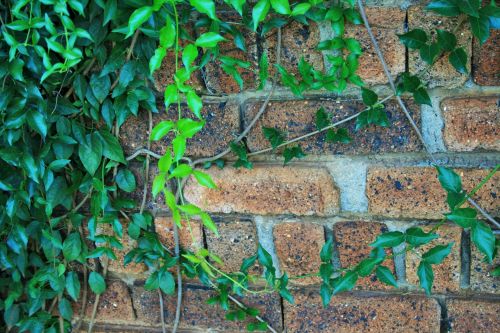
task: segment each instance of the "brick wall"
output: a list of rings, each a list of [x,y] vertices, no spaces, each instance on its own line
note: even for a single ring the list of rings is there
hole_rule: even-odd
[[[370,252],[369,244],[379,233],[389,230],[404,230],[416,224],[430,229],[446,211],[445,196],[420,142],[395,102],[389,100],[386,111],[392,124],[390,128],[370,127],[357,132],[350,144],[330,144],[323,135],[314,136],[300,143],[307,157],[282,168],[282,159],[271,154],[255,156],[255,169],[213,168],[208,171],[219,186],[219,190],[209,190],[188,182],[185,192],[186,198],[211,213],[219,228],[220,238],[208,233],[197,223],[194,228],[197,239],[194,243],[181,230],[181,244],[186,247],[206,247],[222,257],[228,270],[237,269],[244,258],[254,254],[259,241],[272,255],[276,269],[295,275],[317,272],[320,263],[319,252],[327,237],[333,237],[335,248],[332,260],[338,268],[356,264]],[[385,332],[500,331],[500,279],[488,275],[488,266],[471,243],[469,234],[452,225],[446,225],[438,231],[444,242],[455,241],[452,253],[435,271],[434,295],[426,298],[417,287],[418,253],[398,255],[387,266],[394,272],[401,287],[395,290],[381,283],[374,276],[361,279],[355,291],[335,296],[326,310],[321,305],[317,278],[310,278],[294,283],[291,288],[297,302],[292,306],[275,295],[245,298],[246,305],[257,307],[274,328],[291,332]],[[460,75],[444,60],[437,63],[428,75],[432,105],[420,107],[409,98],[406,102],[428,145],[442,164],[456,168],[463,178],[464,188],[471,190],[500,160],[500,58],[499,54],[500,34],[496,31],[482,49],[466,28],[458,32],[460,44],[468,51],[471,75]],[[189,142],[188,155],[196,157],[211,156],[223,151],[255,114],[269,90],[255,91],[258,79],[249,72],[244,75],[246,91],[241,92],[231,79],[216,66],[210,65],[202,76],[194,78],[193,82],[205,96],[204,116],[207,121],[206,128]],[[135,265],[125,268],[117,264],[109,267],[109,286],[98,308],[96,331],[157,332],[161,330],[158,294],[143,290],[145,267]],[[361,110],[360,96],[352,89],[340,98],[323,91],[307,94],[305,100],[296,100],[285,88],[278,88],[264,115],[246,139],[250,152],[267,147],[259,126],[277,127],[285,131],[290,139],[314,130],[314,115],[320,106],[339,120]],[[417,55],[404,49],[395,36],[406,27],[450,28],[454,21],[423,12],[422,6],[395,1],[369,1],[368,15],[381,44],[391,71],[395,76],[406,68],[415,71],[424,66]],[[192,281],[185,286],[180,327],[184,332],[227,331],[245,331],[245,324],[225,320],[223,311],[203,303],[213,292]],[[327,27],[294,23],[283,28],[283,66],[292,71],[303,54],[318,68],[325,67],[324,54],[313,49],[319,39],[332,33]],[[345,29],[361,41],[365,52],[361,59],[360,76],[383,96],[390,94],[381,67],[364,28],[358,26]],[[144,146],[148,136],[145,115],[127,121],[120,133],[122,142],[129,153]],[[250,52],[228,51],[256,66],[257,53],[267,49],[273,63],[276,36],[272,34],[263,39],[248,31],[246,35]],[[496,174],[476,195],[477,202],[494,216],[500,216],[500,175]],[[164,203],[149,199],[147,207],[156,210],[155,226],[166,244],[172,244],[172,223]],[[158,74],[157,87],[162,90],[172,72],[169,57]],[[168,326],[173,322],[175,299],[169,296],[164,298],[164,315]],[[153,115],[154,122],[175,117],[175,112],[168,111]],[[152,150],[163,154],[169,138],[152,146]],[[136,166],[136,177],[143,180],[143,167]],[[353,122],[342,125],[353,134]],[[133,246],[133,240],[128,240],[124,248]],[[140,199],[142,192],[132,194]],[[257,266],[255,272],[263,271]]]

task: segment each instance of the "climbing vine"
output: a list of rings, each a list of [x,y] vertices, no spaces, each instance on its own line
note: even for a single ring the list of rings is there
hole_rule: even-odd
[[[207,302],[227,310],[227,320],[253,318],[247,330],[274,330],[259,314],[258,310],[247,306],[235,297],[276,292],[288,302],[294,301],[288,287],[289,280],[303,278],[284,273],[278,277],[270,254],[260,244],[255,255],[244,260],[238,272],[225,272],[218,268],[223,259],[204,248],[193,251],[179,248],[178,228],[191,229],[192,220],[199,220],[209,232],[217,234],[217,228],[210,215],[197,206],[184,201],[183,188],[189,177],[208,188],[218,187],[204,168],[225,166],[228,153],[236,156],[234,167],[252,168],[252,156],[268,152],[282,153],[284,165],[305,156],[297,141],[325,132],[326,141],[336,144],[349,144],[355,134],[337,126],[348,121],[356,121],[356,132],[370,126],[391,126],[384,107],[386,101],[395,97],[421,139],[421,135],[400,97],[409,92],[418,104],[431,104],[423,77],[435,62],[446,57],[458,73],[467,73],[467,53],[457,42],[456,33],[467,21],[474,36],[482,43],[488,40],[490,28],[498,28],[500,12],[494,1],[484,5],[475,0],[436,0],[429,3],[426,8],[441,15],[458,17],[458,24],[452,31],[436,30],[435,38],[418,28],[398,36],[404,46],[418,51],[427,67],[417,73],[406,72],[396,78],[391,77],[370,27],[361,1],[310,1],[264,0],[248,3],[244,0],[225,0],[223,5],[210,0],[160,0],[148,1],[86,0],[0,0],[1,35],[0,51],[0,225],[1,311],[5,331],[54,332],[78,331],[86,310],[87,284],[96,296],[88,329],[92,330],[100,295],[105,291],[109,260],[117,260],[114,250],[121,250],[124,233],[137,242],[137,247],[126,255],[123,264],[142,263],[150,268],[144,288],[167,294],[177,293],[177,307],[173,332],[179,324],[183,276],[197,278],[218,293]],[[437,229],[448,220],[472,232],[472,241],[490,263],[496,255],[498,244],[489,225],[478,219],[478,213],[499,228],[498,223],[471,198],[498,171],[499,165],[468,194],[463,190],[460,178],[453,170],[439,165],[429,151],[439,181],[446,191],[449,211],[429,233],[418,227],[380,234],[373,242],[371,255],[355,266],[338,270],[332,264],[333,240],[328,240],[319,254],[322,264],[314,275],[322,279],[320,293],[326,307],[334,294],[352,289],[359,278],[374,273],[384,283],[397,287],[396,279],[384,262],[398,254],[387,255],[385,249],[403,245],[404,251],[411,251],[438,238]],[[212,157],[192,160],[185,156],[187,143],[206,125],[202,115],[203,101],[200,91],[189,83],[192,76],[214,61],[244,89],[244,72],[254,71],[259,80],[259,87],[267,96],[257,114],[245,129],[223,152]],[[269,142],[269,148],[249,153],[243,140],[264,113],[278,83],[286,87],[300,99],[306,91],[321,90],[342,94],[349,85],[359,87],[365,109],[334,124],[323,108],[316,111],[316,131],[288,141],[280,128],[262,128],[263,135]],[[316,49],[328,52],[326,69],[321,71],[301,57],[294,75],[281,64],[281,29],[294,20],[301,23],[320,22],[330,26],[334,37],[319,42]],[[394,94],[382,98],[365,86],[357,71],[362,48],[357,39],[345,37],[349,24],[364,24],[383,65]],[[276,63],[269,63],[269,54],[262,52],[256,70],[247,62],[225,54],[219,43],[231,41],[238,50],[248,51],[242,27],[263,36],[274,30],[277,34]],[[153,197],[165,200],[173,219],[175,246],[171,249],[162,244],[155,232],[152,212],[145,211],[150,158],[158,158],[158,172],[151,181]],[[126,157],[118,139],[120,128],[129,117],[137,116],[139,112],[147,112],[150,136],[146,148]],[[450,252],[452,244],[435,246],[422,255],[418,271],[421,286],[429,295],[434,281],[432,265],[439,264]],[[172,80],[159,95],[154,88],[154,74],[165,60],[173,63]],[[139,202],[135,202],[126,194],[139,190],[129,164],[133,161],[142,164],[146,179]],[[177,109],[177,120],[164,120],[152,127],[152,115],[161,99],[164,109]],[[149,150],[152,141],[161,140],[167,136],[172,137],[164,155],[158,156]],[[218,13],[220,6],[240,17],[239,22],[225,22]],[[264,269],[263,276],[251,275],[248,270],[258,262]],[[185,118],[181,110],[185,104],[193,115]],[[80,313],[73,313],[73,302],[81,302]],[[499,276],[498,267],[490,273]],[[127,220],[127,231],[121,224]],[[462,207],[467,201],[472,207]]]

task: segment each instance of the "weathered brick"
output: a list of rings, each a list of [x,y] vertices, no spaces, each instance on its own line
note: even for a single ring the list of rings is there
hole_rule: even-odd
[[[321,225],[309,223],[288,222],[290,223],[281,223],[274,226],[273,232],[275,248],[280,264],[280,268],[282,272],[286,272],[289,276],[296,276],[314,273],[318,273],[321,262],[319,254],[325,241],[324,229]],[[295,284],[304,284],[302,285],[317,283],[321,281],[318,277],[308,277],[291,281]]]
[[[396,102],[390,101],[385,103],[387,116],[391,122],[391,126],[386,128],[372,125],[356,132],[354,127],[357,121],[353,120],[339,126],[348,130],[354,140],[347,144],[326,142],[326,132],[311,137],[299,142],[304,152],[316,154],[359,154],[418,151],[422,149],[421,145],[413,130]],[[365,106],[358,100],[346,99],[348,100],[311,100],[289,101],[274,101],[269,104],[264,114],[259,120],[249,134],[247,141],[248,146],[251,151],[256,151],[271,146],[262,133],[261,126],[277,128],[285,132],[287,139],[292,139],[306,134],[316,130],[315,120],[317,110],[322,107],[331,117],[333,123],[337,122],[363,110]],[[257,113],[262,103],[257,100],[244,105],[244,125],[248,125]],[[409,100],[408,106],[418,126],[420,126],[420,111],[418,106]]]
[[[124,282],[108,280],[106,291],[101,295],[97,309],[95,321],[97,322],[118,323],[129,323],[135,320],[134,310],[132,306],[132,300],[129,293],[127,285]],[[95,301],[95,295],[89,288],[84,316],[86,320],[90,319]],[[79,317],[82,305],[80,301],[73,303],[73,308],[75,320]]]
[[[192,288],[188,287],[183,290],[183,305],[181,308],[181,317],[179,328],[189,331],[197,330],[204,331],[209,330],[229,332],[235,332],[246,331],[246,325],[251,321],[230,321],[225,318],[225,312],[218,306],[207,305],[206,300],[216,294],[212,291],[199,288]],[[161,325],[160,316],[160,309],[158,297],[158,293],[146,291],[141,287],[133,286],[133,302],[137,317],[137,322],[146,325],[153,326],[157,326]],[[279,296],[275,293],[271,294],[251,295],[244,298],[243,302],[247,306],[256,308],[260,310],[260,315],[274,328],[281,332],[281,308]],[[175,296],[164,295],[164,313],[165,321],[169,327],[174,320],[176,304]],[[231,303],[231,309],[236,309],[236,305]]]
[[[325,216],[335,214],[339,209],[339,193],[330,175],[326,169],[318,168],[267,166],[255,166],[252,170],[227,167],[221,170],[214,167],[206,171],[210,174],[217,185],[219,189],[209,189],[199,186],[192,178],[188,181],[184,193],[187,200],[209,212],[228,213],[234,212],[239,213],[249,213],[263,215],[290,214],[299,215],[316,215]]]
[[[479,251],[475,245],[471,244],[470,285],[470,289],[477,292],[500,294],[500,277],[495,277],[490,274],[491,270],[496,267],[500,266],[500,257],[496,257],[491,265],[484,261],[484,254]]]
[[[211,156],[219,153],[226,149],[229,144],[239,132],[239,108],[237,104],[229,102],[215,102],[205,102],[201,114],[206,123],[203,129],[192,138],[187,140],[187,146],[186,155],[191,156]],[[129,155],[141,147],[146,147],[149,136],[147,112],[140,111],[138,117],[133,116],[128,118],[121,128],[119,138],[124,150],[127,155]],[[166,120],[171,120],[176,121],[178,118],[177,106],[171,106],[167,113],[160,107],[160,112],[153,114],[153,127],[160,122]],[[168,135],[159,141],[152,142],[151,146],[151,150],[162,155],[166,152],[166,148],[171,145],[172,135]],[[182,118],[194,118],[193,113],[188,109],[186,105],[182,104]]]
[[[490,97],[482,97],[476,98],[472,97],[444,99],[441,103],[441,108],[445,123],[443,130],[443,138],[449,150],[456,151],[471,151],[479,149],[494,150],[500,150],[500,96],[492,96]]]
[[[366,10],[374,36],[378,42],[391,74],[395,77],[400,73],[404,72],[405,68],[405,50],[404,45],[400,43],[397,34],[403,32],[405,17],[405,11],[398,8],[390,7],[367,7]],[[376,53],[366,29],[363,25],[349,25],[346,29],[345,37],[354,38],[360,42],[364,53],[359,57],[359,66],[357,73],[365,83],[372,84],[383,84],[388,82],[381,63]]]
[[[323,308],[319,294],[317,290],[302,290],[294,293],[295,301],[294,306],[284,302],[284,321],[289,333],[298,332],[302,333],[313,332],[357,332],[436,332],[440,332],[440,307],[435,299],[413,296],[384,296],[370,297],[345,294],[334,296],[327,308]]]
[[[500,320],[498,315],[500,312],[500,303],[497,301],[454,299],[450,299],[446,301],[448,320],[449,330],[453,332],[500,332]]]
[[[436,169],[429,167],[405,167],[401,168],[372,168],[368,171],[366,192],[369,203],[369,212],[374,215],[404,218],[426,218],[434,219],[441,218],[442,214],[449,211],[446,202],[446,194],[439,183]],[[497,196],[500,191],[500,177],[497,173],[475,194],[474,198],[482,208],[494,215],[500,212],[497,200]],[[462,178],[463,189],[469,191],[486,177],[490,170],[482,169],[454,169]]]
[[[460,254],[461,234],[462,228],[451,225],[442,225],[437,232],[440,237],[428,244],[419,247],[411,251],[406,253],[406,276],[409,283],[415,286],[419,286],[419,280],[417,274],[417,270],[421,260],[421,255],[437,245],[446,245],[451,242],[455,242],[454,243],[451,253],[445,258],[441,264],[437,265],[433,265],[434,281],[432,291],[441,293],[458,292],[460,287],[460,279],[461,261]],[[429,232],[434,225],[421,227],[425,232]]]
[[[321,52],[316,49],[317,45],[320,40],[320,33],[318,25],[312,21],[308,25],[304,25],[296,21],[293,21],[282,28],[281,59],[280,64],[289,72],[296,75],[298,74],[298,63],[302,57],[317,70],[321,71],[324,69],[323,56]],[[268,54],[269,70],[270,77],[272,77],[276,71],[273,65],[276,61],[277,30],[273,28],[264,38],[263,44],[265,52]]]
[[[258,60],[256,35],[254,32],[243,25],[237,26],[244,38],[247,50],[243,51],[234,45],[234,37],[230,34],[223,35],[227,40],[218,44],[221,55],[230,57],[250,63],[249,67],[244,69],[236,67],[243,80],[243,89],[247,90],[256,88],[258,84],[257,75],[255,74],[258,70]],[[206,84],[209,92],[226,94],[237,93],[240,91],[240,87],[233,77],[225,72],[221,66],[221,62],[218,60],[209,62],[205,67],[206,75]],[[225,22],[236,22],[241,18],[238,14],[234,13],[222,13],[217,15]]]
[[[349,221],[337,223],[333,226],[335,244],[339,255],[340,263],[343,268],[347,268],[356,265],[364,259],[368,258],[370,253],[373,248],[368,245],[380,234],[389,230],[384,223],[362,221],[358,222]],[[356,284],[356,289],[383,290],[392,289],[394,288],[381,282],[377,278],[375,273],[370,276],[360,278]],[[394,263],[392,259],[387,259],[383,265],[391,269],[394,275]],[[387,256],[391,251],[387,250]]]
[[[480,85],[485,85],[489,86],[500,85],[500,57],[498,56],[500,53],[500,31],[491,29],[489,38],[485,44],[481,45],[477,39],[474,39],[473,46],[473,62],[472,66],[473,74],[473,78],[476,83]]]
[[[410,30],[418,28],[425,30],[432,39],[436,39],[436,29],[441,29],[451,31],[456,27],[460,18],[458,17],[445,17],[424,9],[423,6],[413,6],[408,9],[408,25]],[[428,82],[430,87],[442,86],[449,87],[456,87],[462,85],[468,79],[468,75],[458,73],[450,63],[447,55],[435,62],[429,70],[421,75],[424,82]],[[469,73],[470,70],[470,60],[472,52],[472,35],[470,31],[470,27],[468,23],[463,23],[460,29],[456,32],[457,40],[457,46],[463,47],[468,56],[467,69]],[[409,50],[409,72],[417,74],[429,66],[421,58],[418,50]]]
[[[211,232],[205,229],[206,233],[207,248],[222,259],[224,264],[221,268],[226,272],[234,272],[239,271],[243,260],[256,254],[258,241],[256,227],[252,220],[236,219],[234,221],[218,222],[217,225],[219,236],[217,236]],[[248,271],[253,274],[257,274],[261,272],[258,263]]]
[[[189,228],[187,221],[182,221],[181,223],[183,227],[179,229],[179,241],[180,247],[191,251],[195,251],[203,247],[203,235],[202,226],[200,221],[191,219],[189,222],[191,228]],[[155,217],[155,229],[161,242],[168,248],[172,249],[174,248],[173,219],[170,217]]]

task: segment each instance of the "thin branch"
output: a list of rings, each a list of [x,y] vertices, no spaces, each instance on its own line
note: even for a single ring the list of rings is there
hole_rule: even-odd
[[[83,72],[84,75],[86,75],[89,73],[93,66],[96,60],[95,56],[90,62]],[[67,98],[73,93],[74,89],[72,85],[69,90],[65,93],[64,97]]]
[[[126,63],[130,60],[133,53],[133,50],[137,41],[140,31],[141,30],[137,29],[134,34],[129,48],[125,59],[125,63]],[[119,78],[121,71],[121,69],[115,80],[112,84],[110,88],[110,91],[113,91],[116,86],[117,86],[119,82]]]
[[[499,223],[488,213],[473,200],[472,198],[468,197],[467,200],[470,204],[474,206],[482,215],[498,228],[500,229],[500,223]]]
[[[91,333],[93,328],[98,307],[101,294],[97,294],[94,301],[93,308],[89,324],[88,325],[88,329],[87,333]],[[108,269],[108,261],[109,261],[108,257],[104,257],[104,261],[103,276],[104,280],[106,278]],[[84,282],[87,283],[87,281]]]
[[[162,328],[162,333],[166,333],[166,328],[164,316],[164,310],[163,297],[161,289],[159,287],[158,291],[160,306],[160,313]]]

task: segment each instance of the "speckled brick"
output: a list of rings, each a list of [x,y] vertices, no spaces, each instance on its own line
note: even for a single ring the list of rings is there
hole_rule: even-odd
[[[127,286],[124,282],[118,281],[108,280],[106,291],[101,295],[97,309],[95,321],[98,322],[102,322],[122,324],[132,323],[135,319],[134,310],[132,306],[132,300]],[[85,319],[88,320],[91,316],[95,300],[95,294],[88,289],[87,301],[85,311]],[[81,310],[81,301],[73,303],[73,308],[75,320],[78,318]],[[83,289],[83,280],[82,282],[82,291]]]
[[[356,121],[352,120],[338,127],[347,129],[353,139],[349,144],[326,142],[326,132],[301,140],[300,144],[305,153],[320,154],[362,154],[418,151],[422,149],[421,145],[413,130],[396,102],[390,101],[385,103],[387,116],[391,122],[391,126],[386,128],[373,125],[355,132]],[[270,145],[263,135],[261,126],[278,128],[285,133],[287,139],[292,139],[306,134],[316,130],[315,120],[317,110],[323,107],[334,123],[363,110],[365,106],[358,100],[346,99],[348,100],[314,100],[274,101],[269,104],[264,114],[250,132],[247,141],[248,146],[251,151],[255,151],[269,147]],[[245,104],[243,120],[245,125],[251,122],[258,111],[262,102],[258,101],[253,101]],[[407,104],[418,126],[420,127],[420,114],[419,107],[409,100]]]
[[[183,289],[183,305],[181,308],[181,317],[179,328],[188,331],[198,330],[203,331],[210,330],[228,332],[237,332],[246,331],[246,326],[249,321],[230,321],[225,319],[225,312],[219,306],[206,304],[207,299],[215,295],[214,291],[193,287],[189,287]],[[152,326],[161,326],[159,301],[157,292],[153,292],[145,291],[142,287],[133,286],[133,302],[137,317],[137,323]],[[256,308],[260,310],[260,314],[271,326],[279,331],[282,329],[281,318],[281,310],[280,297],[276,293],[269,295],[253,295],[244,298],[243,302],[247,306]],[[165,321],[169,327],[174,320],[176,303],[174,296],[164,295],[164,311]],[[236,309],[235,303],[230,303],[231,309]]]
[[[243,90],[249,90],[254,89],[258,86],[257,73],[259,68],[258,64],[257,45],[257,38],[255,33],[243,25],[237,26],[244,38],[247,50],[243,51],[235,46],[234,41],[234,37],[230,34],[226,34],[222,36],[228,40],[218,44],[221,55],[227,56],[250,63],[250,67],[244,69],[237,67],[238,71],[243,79]],[[206,78],[206,85],[209,92],[220,94],[230,94],[240,92],[240,88],[238,84],[231,75],[227,74],[221,67],[221,61],[211,61],[205,66]],[[217,15],[225,22],[236,22],[242,18],[234,12],[232,13],[222,13]]]
[[[238,272],[244,259],[253,256],[257,253],[257,233],[254,221],[235,218],[228,221],[221,221],[217,223],[217,228],[219,233],[219,237],[205,229],[207,246],[208,250],[220,257],[224,264],[220,267],[226,272]],[[262,271],[257,263],[248,271],[253,274],[258,274]]]
[[[491,265],[484,261],[484,254],[481,253],[472,242],[471,242],[470,287],[470,289],[476,292],[498,294],[500,294],[500,277],[495,277],[490,274],[491,270],[496,267],[500,266],[500,257],[496,257]]]
[[[408,22],[409,30],[419,28],[425,30],[432,39],[436,39],[436,29],[443,29],[451,32],[457,25],[459,17],[444,17],[430,11],[424,10],[422,6],[413,6],[408,9]],[[429,87],[443,86],[448,88],[461,86],[468,79],[469,75],[458,73],[449,62],[447,54],[433,64],[432,68],[422,75],[423,82],[429,82]],[[468,56],[467,69],[470,73],[470,61],[472,53],[472,35],[470,31],[470,27],[468,23],[464,23],[455,35],[457,36],[457,45],[463,47]],[[409,50],[409,71],[415,74],[421,72],[429,65],[422,60],[418,50]]]
[[[284,302],[284,321],[288,333],[345,332],[399,332],[403,333],[416,332],[421,333],[432,332],[436,333],[440,332],[440,308],[436,300],[417,296],[389,296],[365,297],[354,294],[345,294],[334,296],[327,308],[323,308],[318,290],[302,290],[294,293],[295,301],[294,306]]]
[[[185,221],[181,222],[182,226],[179,230],[179,243],[181,248],[192,251],[195,251],[203,247],[203,235],[202,226],[200,221],[191,219],[189,222]],[[168,248],[172,249],[174,248],[173,219],[170,217],[155,217],[155,229],[161,242]]]
[[[491,150],[500,150],[500,96],[492,96],[488,97],[478,97],[452,98],[446,99],[441,102],[441,109],[443,114],[445,125],[443,129],[443,136],[445,143],[449,150],[456,151]]]
[[[500,31],[491,29],[489,38],[485,44],[481,45],[477,39],[474,39],[473,46],[473,63],[472,67],[474,80],[476,84],[488,86],[500,85],[500,57],[498,56],[500,53]]]
[[[201,114],[206,123],[203,129],[192,138],[187,140],[187,146],[186,155],[191,156],[212,156],[221,152],[227,148],[229,144],[238,134],[240,129],[239,118],[239,108],[237,104],[224,101],[216,102],[209,102],[205,101],[202,109]],[[120,129],[119,139],[126,155],[130,155],[138,149],[146,147],[149,139],[148,120],[148,116],[147,112],[141,111],[138,117],[130,116]],[[153,114],[153,127],[161,121],[170,120],[176,121],[178,118],[178,112],[176,106],[171,106],[166,114],[163,107],[159,107],[160,112]],[[151,146],[151,150],[162,155],[166,152],[166,148],[171,145],[172,135],[168,135],[161,140],[152,142]],[[195,118],[192,112],[188,109],[186,105],[182,104],[182,118]]]
[[[374,215],[401,218],[424,218],[437,219],[442,217],[449,209],[446,203],[446,194],[439,183],[436,169],[429,167],[403,167],[401,168],[372,168],[368,171],[366,192],[369,203],[369,212]],[[500,176],[497,172],[474,196],[479,205],[484,209],[494,215],[498,214],[500,210],[497,197],[500,192]],[[490,170],[484,169],[454,169],[462,178],[463,189],[469,191],[486,177]]]
[[[446,301],[449,329],[450,331],[459,333],[466,332],[500,332],[500,320],[499,316],[500,310],[500,302],[496,301],[478,300],[464,299],[450,299]]]
[[[187,200],[207,211],[221,213],[248,213],[262,215],[290,214],[299,215],[313,215],[328,216],[339,212],[339,193],[327,169],[317,168],[269,166],[256,166],[251,170],[240,168],[227,167],[221,170],[214,167],[205,171],[211,175],[218,188],[214,189],[208,189],[200,186],[191,178],[186,185],[184,193]]]
[[[320,33],[318,25],[310,20],[309,25],[303,25],[296,21],[292,21],[291,23],[282,28],[281,59],[281,65],[288,71],[293,74],[298,75],[298,63],[302,57],[317,70],[321,71],[324,69],[323,56],[321,52],[316,49],[317,45],[320,41]],[[264,50],[268,54],[269,70],[269,76],[272,77],[276,71],[274,67],[276,60],[277,29],[274,29],[265,35],[263,42]]]
[[[451,253],[445,258],[441,264],[437,265],[433,265],[434,281],[432,291],[436,293],[454,293],[459,291],[460,285],[461,258],[460,255],[461,236],[462,228],[451,225],[442,225],[436,233],[441,237],[428,244],[419,247],[411,251],[406,253],[406,277],[408,282],[416,287],[419,287],[419,280],[417,274],[417,270],[421,260],[421,255],[437,245],[446,245],[451,242],[454,242]],[[420,226],[425,232],[429,232],[433,225],[427,226]]]
[[[387,232],[388,228],[385,224],[371,221],[350,221],[337,223],[333,226],[333,230],[336,247],[339,255],[340,263],[343,268],[351,267],[356,265],[364,259],[368,258],[372,248],[368,245],[381,233]],[[361,277],[356,284],[356,289],[377,290],[389,290],[394,288],[383,283],[377,279],[376,274],[373,274],[367,277]],[[382,264],[391,269],[394,275],[394,263],[392,259],[388,259]],[[387,249],[387,255],[390,255],[391,251]]]
[[[280,270],[287,273],[290,276],[297,276],[319,272],[321,261],[319,254],[325,242],[324,228],[320,225],[311,223],[306,223],[290,222],[288,223],[281,223],[274,226],[273,230],[274,242],[276,251],[280,265]],[[305,285],[309,284],[320,283],[320,278],[316,277],[308,277],[303,279],[291,280],[295,284],[301,284]]]

